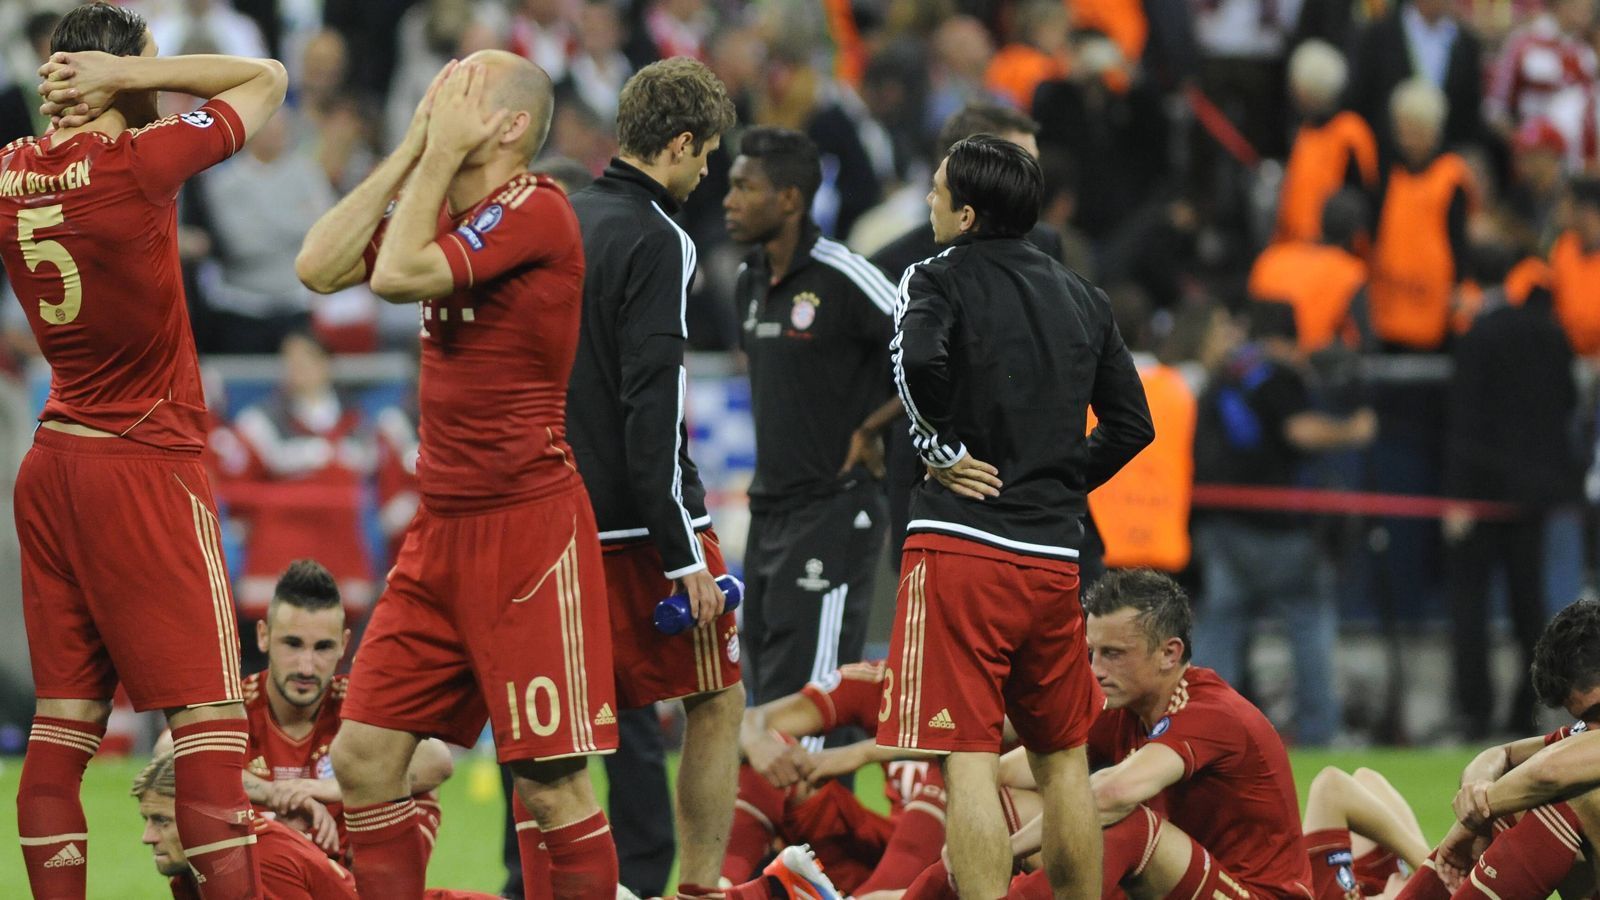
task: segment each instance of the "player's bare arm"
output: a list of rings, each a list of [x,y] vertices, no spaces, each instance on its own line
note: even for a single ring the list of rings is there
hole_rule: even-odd
[[[1126,816],[1138,806],[1184,778],[1186,766],[1178,753],[1163,744],[1151,743],[1140,748],[1116,765],[1096,772],[1090,777],[1091,787],[1102,826],[1113,824]]]
[[[811,754],[812,770],[806,779],[816,786],[828,780],[846,776],[868,765],[907,759],[934,759],[936,755],[929,753],[920,753],[902,748],[878,746],[874,737],[852,744],[830,748]]]
[[[453,288],[453,275],[448,260],[437,242],[438,212],[445,201],[447,190],[469,153],[493,136],[508,117],[508,109],[488,109],[487,68],[480,63],[459,63],[439,87],[429,119],[425,148],[389,222],[389,229],[372,270],[371,285],[374,292],[392,303],[409,303],[446,296]]]
[[[824,727],[823,717],[814,704],[802,694],[796,693],[745,710],[740,727],[740,747],[746,759],[754,769],[776,787],[785,788],[806,779],[811,769],[810,756],[798,743],[784,739],[818,734]]]
[[[1018,746],[1000,756],[998,784],[1003,787],[1018,788],[1037,791],[1038,787],[1036,779],[1027,757],[1026,748]]]
[[[42,98],[41,113],[58,120],[59,127],[70,128],[87,124],[106,110],[118,93],[157,90],[169,91],[222,100],[235,110],[248,136],[253,135],[281,107],[289,81],[283,65],[274,59],[253,59],[221,55],[188,55],[168,57],[118,56],[94,51],[53,54],[39,71],[43,81],[38,88]]]
[[[1544,738],[1536,736],[1522,739],[1486,749],[1475,757],[1463,770],[1460,782],[1461,786],[1476,782],[1493,782],[1540,751],[1545,745]]]
[[[1477,782],[1465,785],[1457,795],[1454,806],[1458,819],[1469,828],[1482,828],[1495,817],[1526,810],[1591,790],[1600,785],[1600,733],[1584,732],[1545,747],[1492,783]]]
[[[439,88],[456,64],[453,60],[437,75],[417,109],[400,145],[355,188],[319,219],[308,232],[296,260],[296,274],[309,290],[324,294],[334,293],[365,281],[368,275],[364,254],[390,203],[394,201],[423,153],[433,100]]]
[[[867,416],[852,434],[846,458],[840,470],[841,476],[857,464],[864,465],[875,478],[883,478],[886,472],[883,433],[886,427],[904,414],[904,403],[896,395]]]

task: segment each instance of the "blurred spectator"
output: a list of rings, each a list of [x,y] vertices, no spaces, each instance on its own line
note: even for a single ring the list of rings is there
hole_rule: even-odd
[[[452,58],[461,58],[476,50],[499,46],[507,29],[503,5],[487,0],[422,0],[405,12],[398,23],[395,71],[388,90],[385,112],[386,148],[398,145],[418,105],[438,71]]]
[[[324,173],[313,159],[290,152],[294,125],[290,112],[280,112],[254,135],[242,155],[202,176],[201,190],[210,220],[217,261],[200,276],[210,312],[211,351],[227,353],[276,353],[287,335],[310,325],[310,296],[295,274],[294,261],[307,230],[336,200]]]
[[[1079,167],[1069,155],[1059,150],[1048,152],[1041,151],[1039,160],[1045,188],[1038,223],[1054,230],[1060,241],[1062,262],[1087,280],[1096,281],[1098,269],[1093,246],[1087,235],[1076,225],[1077,205],[1077,191],[1081,176]]]
[[[570,20],[567,0],[514,0],[508,49],[538,64],[556,84],[566,78],[569,62],[578,50],[578,38]]]
[[[1395,350],[1432,351],[1442,348],[1450,325],[1452,296],[1464,275],[1467,219],[1472,199],[1472,178],[1465,161],[1457,154],[1437,150],[1448,107],[1443,93],[1428,80],[1416,77],[1396,88],[1391,103],[1392,121],[1399,155],[1386,174],[1375,244],[1370,299],[1372,326],[1377,338]]]
[[[268,49],[260,27],[254,19],[235,10],[229,0],[184,0],[155,10],[148,17],[148,27],[161,55],[213,53],[259,58],[269,56]]]
[[[885,50],[869,61],[859,92],[842,82],[829,82],[826,98],[809,118],[803,130],[816,143],[822,155],[823,183],[813,206],[814,219],[826,236],[846,236],[857,218],[880,201],[884,184],[893,184],[898,176],[896,144],[884,122],[895,120],[922,98],[916,86],[923,73],[905,54]]]
[[[249,492],[234,488],[234,510],[248,522],[244,575],[237,593],[243,618],[262,618],[279,574],[294,560],[315,555],[336,577],[348,617],[357,622],[371,604],[375,592],[361,518],[361,490],[377,464],[374,440],[359,409],[334,390],[329,353],[308,333],[296,331],[282,340],[280,388],[268,401],[244,409],[234,424],[258,464],[255,474],[264,482]]]
[[[1566,335],[1571,349],[1580,356],[1593,357],[1600,353],[1600,180],[1585,178],[1574,182],[1571,189],[1571,227],[1560,235],[1551,251],[1550,262],[1554,278],[1554,303],[1555,317]]]
[[[1595,49],[1588,43],[1594,22],[1595,0],[1551,0],[1549,10],[1510,35],[1490,69],[1484,109],[1487,122],[1507,142],[1524,122],[1535,117],[1551,118],[1569,147],[1583,160],[1594,157],[1596,123],[1592,110],[1597,78],[1600,74]],[[1577,115],[1553,116],[1558,100]]]
[[[1353,310],[1366,307],[1367,266],[1356,250],[1366,239],[1368,206],[1361,192],[1347,188],[1329,199],[1321,211],[1320,238],[1277,242],[1265,248],[1252,267],[1248,291],[1253,301],[1286,303],[1293,309],[1298,347],[1303,354],[1312,354],[1345,337],[1348,343],[1357,344],[1350,319]]]
[[[1144,54],[1147,40],[1150,36],[1151,26],[1144,0],[1076,0],[1067,5],[1072,14],[1072,27],[1078,30],[1099,32],[1114,42],[1125,59],[1137,63]]]
[[[1299,46],[1290,59],[1289,90],[1295,106],[1302,119],[1285,170],[1278,203],[1275,241],[1314,241],[1319,238],[1324,204],[1342,188],[1354,188],[1372,195],[1377,191],[1379,170],[1376,140],[1368,123],[1352,111],[1339,111],[1338,104],[1347,82],[1348,68],[1343,55],[1329,43],[1312,39]]]
[[[574,93],[605,122],[615,120],[621,88],[633,71],[632,65],[621,51],[623,38],[621,22],[613,3],[608,0],[586,0],[582,12],[579,47],[569,63],[568,80]]]
[[[1486,286],[1486,310],[1456,346],[1454,375],[1450,386],[1444,491],[1448,497],[1514,504],[1510,515],[1483,517],[1464,506],[1447,515],[1442,524],[1449,550],[1447,574],[1451,597],[1456,706],[1467,739],[1478,739],[1499,730],[1536,734],[1535,698],[1526,672],[1546,616],[1544,581],[1545,521],[1550,508],[1576,498],[1580,473],[1571,444],[1571,425],[1577,402],[1571,351],[1552,314],[1550,290],[1537,288],[1520,307],[1506,303],[1500,285],[1512,258],[1504,247],[1488,247],[1477,253],[1484,269],[1478,280]],[[1489,658],[1490,587],[1496,569],[1504,569],[1511,623],[1523,656],[1519,686],[1511,699],[1509,719],[1500,730],[1492,720],[1496,699]]]
[[[978,20],[970,16],[956,15],[941,22],[931,38],[930,95],[924,123],[924,131],[935,134],[945,121],[967,103],[993,98],[984,86],[985,76],[995,52],[991,35]],[[1028,103],[1020,107],[1026,110],[1032,101],[1031,94]]]
[[[1349,57],[1352,76],[1346,103],[1374,127],[1385,153],[1397,152],[1389,109],[1391,96],[1401,83],[1414,78],[1422,78],[1443,92],[1447,101],[1448,117],[1443,124],[1442,139],[1447,148],[1483,141],[1482,104],[1483,82],[1481,45],[1470,27],[1458,21],[1447,0],[1405,0],[1379,19],[1364,26]]]
[[[1301,3],[1290,0],[1219,0],[1194,5],[1194,32],[1200,51],[1200,87],[1227,115],[1261,156],[1280,160],[1285,156],[1288,131],[1287,98],[1283,89],[1288,36],[1294,27]],[[1215,155],[1215,142],[1203,138],[1195,147],[1201,158],[1195,165],[1200,172],[1209,170],[1203,160]]]
[[[49,122],[38,114],[39,98],[35,89],[38,82],[36,70],[49,55],[50,37],[60,17],[55,12],[36,12],[27,18],[23,29],[26,51],[18,63],[0,71],[0,78],[7,78],[9,82],[0,87],[0,147],[19,138],[41,135]]]
[[[587,166],[573,159],[557,156],[547,156],[532,163],[531,169],[552,179],[568,196],[587,186],[595,180],[595,176]]]
[[[1230,683],[1241,684],[1249,664],[1247,649],[1252,624],[1270,612],[1282,617],[1290,645],[1294,674],[1294,737],[1303,746],[1323,746],[1336,737],[1342,725],[1341,701],[1336,691],[1335,649],[1338,642],[1338,612],[1332,591],[1333,571],[1306,516],[1297,513],[1210,511],[1195,516],[1195,548],[1204,564],[1202,606],[1194,628],[1194,651]],[[1245,343],[1237,325],[1224,319],[1215,325],[1204,356],[1212,377],[1200,400],[1195,440],[1195,480],[1212,484],[1287,487],[1295,484],[1302,465],[1310,455],[1368,445],[1376,434],[1376,415],[1368,408],[1342,418],[1315,410],[1295,340],[1292,311],[1279,303],[1250,304],[1250,341]]]
[[[376,494],[379,524],[385,539],[386,556],[380,567],[385,570],[396,560],[407,528],[421,503],[416,472],[419,442],[416,426],[415,389],[406,392],[407,402],[402,406],[389,406],[381,410],[376,417]]]
[[[642,28],[637,30],[629,45],[629,56],[635,68],[640,68],[652,61],[677,56],[688,56],[703,60],[713,20],[704,0],[638,0],[636,5],[643,9]]]
[[[347,50],[344,38],[337,32],[328,28],[311,37],[305,44],[297,85],[296,107],[305,126],[299,129],[297,152],[312,155],[322,168],[330,185],[341,195],[353,189],[375,164],[376,158],[370,146],[369,124],[363,113],[360,100],[350,90]]]
[[[711,41],[709,65],[724,84],[735,105],[740,123],[754,121],[758,95],[761,91],[767,54],[767,47],[758,30],[752,26],[726,28],[718,32]]]
[[[984,84],[991,91],[1005,98],[1018,109],[1029,110],[1033,105],[1035,90],[1042,81],[1063,79],[1068,74],[1069,16],[1067,8],[1060,0],[1027,0],[1015,10],[1012,20],[1012,40],[995,54],[986,70]]]
[[[547,153],[579,161],[592,172],[600,172],[615,153],[616,145],[612,127],[601,120],[595,112],[580,102],[556,103],[547,145]]]
[[[1169,127],[1163,97],[1145,80],[1120,93],[1109,87],[1104,74],[1124,64],[1120,54],[1106,38],[1088,34],[1077,39],[1072,77],[1042,83],[1036,91],[1032,111],[1039,124],[1038,142],[1043,152],[1060,151],[1077,162],[1079,175],[1075,189],[1078,225],[1095,241],[1104,241],[1171,182]],[[1158,305],[1165,305],[1167,299],[1153,295]]]
[[[1518,129],[1513,142],[1511,181],[1505,190],[1499,225],[1511,235],[1514,246],[1543,250],[1551,245],[1557,236],[1558,216],[1566,196],[1566,170],[1567,144],[1560,133],[1543,118],[1529,118]]]

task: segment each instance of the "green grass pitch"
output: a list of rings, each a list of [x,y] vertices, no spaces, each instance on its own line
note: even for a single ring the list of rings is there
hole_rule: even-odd
[[[442,788],[444,822],[429,873],[429,885],[497,892],[505,875],[500,859],[502,810],[497,770],[489,759],[475,753],[459,757],[455,777]],[[88,895],[94,900],[157,900],[170,896],[151,865],[149,852],[139,842],[142,826],[128,788],[142,761],[113,761],[93,763],[86,775],[83,794],[92,837]],[[1333,764],[1349,770],[1364,765],[1383,772],[1411,802],[1430,841],[1440,839],[1451,822],[1449,806],[1460,770],[1473,754],[1464,750],[1377,750],[1292,753],[1292,759],[1303,802],[1305,786],[1321,767]],[[0,897],[26,897],[26,878],[16,844],[15,803],[6,802],[0,812]],[[856,788],[869,806],[885,809],[881,778],[875,769],[861,773]],[[0,759],[0,794],[14,800],[21,759]],[[604,775],[596,765],[597,783],[604,792]]]

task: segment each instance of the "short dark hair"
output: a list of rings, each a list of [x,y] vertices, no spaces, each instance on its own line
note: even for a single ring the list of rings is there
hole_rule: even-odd
[[[989,134],[980,134],[958,141],[946,158],[946,180],[951,196],[951,210],[971,205],[977,217],[977,231],[986,235],[1000,237],[1021,237],[1036,225],[1043,195],[1043,178],[1037,161],[1019,145]]]
[[[272,604],[282,603],[309,611],[318,611],[341,607],[341,600],[337,582],[327,568],[312,558],[293,561],[275,585]]]
[[[1189,600],[1181,587],[1169,576],[1148,568],[1110,570],[1088,590],[1083,603],[1087,615],[1106,616],[1127,608],[1136,610],[1136,620],[1146,636],[1150,648],[1154,649],[1171,638],[1178,638],[1183,643],[1182,662],[1191,660],[1191,636],[1193,616]]]
[[[791,187],[799,190],[807,208],[821,184],[822,176],[819,150],[814,141],[802,132],[780,127],[761,126],[745,130],[739,138],[739,155],[760,161],[762,171],[774,187],[780,191]]]
[[[1352,246],[1356,237],[1368,229],[1368,203],[1363,193],[1353,188],[1346,188],[1337,192],[1326,201],[1321,216],[1321,228],[1324,241],[1328,244],[1348,248]]]
[[[1535,647],[1530,673],[1533,686],[1540,702],[1548,707],[1561,709],[1574,691],[1584,691],[1600,685],[1600,602],[1592,600],[1578,600],[1560,611],[1546,626]]]
[[[66,52],[98,51],[117,56],[135,56],[141,54],[144,47],[147,25],[144,18],[130,9],[103,2],[96,2],[74,8],[65,14],[56,25],[51,37],[51,53]]]
[[[661,152],[674,137],[685,132],[693,135],[692,149],[698,154],[706,142],[728,131],[736,122],[736,111],[723,83],[705,64],[689,57],[674,57],[652,63],[630,77],[620,93],[617,120],[618,140],[622,152],[636,158],[648,160]]]
[[[960,140],[979,134],[1000,134],[1020,132],[1031,135],[1038,135],[1039,124],[1027,115],[1010,107],[990,102],[973,102],[965,105],[947,119],[939,132],[937,150],[940,157],[947,155]]]

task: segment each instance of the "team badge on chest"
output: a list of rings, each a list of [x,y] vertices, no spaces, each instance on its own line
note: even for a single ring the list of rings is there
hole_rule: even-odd
[[[805,331],[815,322],[817,314],[817,308],[820,304],[820,298],[810,291],[801,293],[794,298],[790,316],[790,323],[796,330]]]

